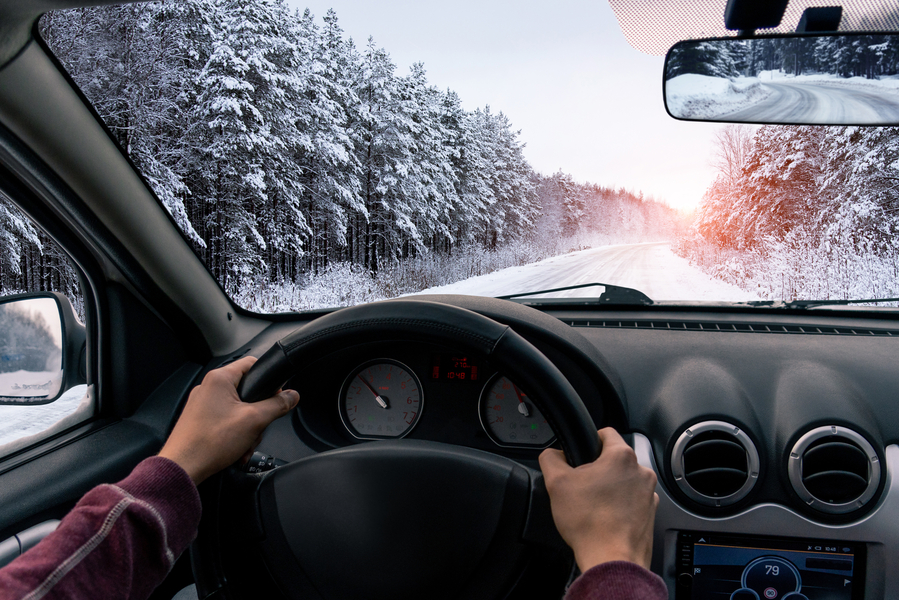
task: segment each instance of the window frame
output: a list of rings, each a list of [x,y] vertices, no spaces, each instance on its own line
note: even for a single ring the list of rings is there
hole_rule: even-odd
[[[98,342],[99,338],[97,288],[93,282],[102,279],[101,270],[93,256],[61,217],[58,208],[47,202],[60,184],[47,166],[43,164],[7,129],[0,124],[0,191],[30,220],[32,225],[42,231],[68,259],[80,288],[84,307],[85,347],[85,382],[93,401],[91,414],[81,421],[59,431],[53,431],[27,445],[0,456],[0,474],[88,434],[94,428],[103,407],[98,384]]]

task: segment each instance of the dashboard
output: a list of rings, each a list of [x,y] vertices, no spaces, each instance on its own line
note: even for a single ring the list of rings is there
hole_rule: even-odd
[[[597,427],[612,426],[627,434],[640,462],[658,473],[660,502],[656,521],[653,569],[666,579],[672,598],[840,598],[883,598],[886,590],[899,590],[899,499],[892,476],[899,460],[899,359],[899,324],[887,317],[854,316],[851,311],[783,314],[726,309],[651,311],[600,311],[587,307],[556,305],[538,312],[517,304],[458,297],[434,297],[484,314],[509,325],[539,348],[567,377],[586,404]],[[301,403],[290,423],[271,428],[260,449],[288,461],[319,452],[391,437],[439,441],[500,454],[534,468],[540,449],[555,443],[550,430],[532,441],[509,438],[511,427],[501,428],[493,413],[517,431],[539,423],[526,394],[487,362],[446,347],[386,340],[346,348],[314,362],[288,382],[301,393]],[[386,431],[388,410],[376,398],[410,407],[398,430]],[[295,327],[280,322],[255,341],[263,348]],[[352,421],[361,401],[375,428]],[[398,393],[396,379],[408,386]]]

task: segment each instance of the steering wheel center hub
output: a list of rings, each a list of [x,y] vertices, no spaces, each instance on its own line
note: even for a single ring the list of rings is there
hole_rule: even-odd
[[[270,568],[283,587],[294,590],[297,566],[323,598],[445,598],[470,597],[464,590],[483,588],[482,574],[495,581],[503,573],[496,568],[506,563],[513,572],[518,553],[514,551],[527,515],[530,480],[528,470],[507,459],[478,451],[432,442],[403,441],[371,443],[318,455],[275,470],[261,484],[257,497],[266,538],[262,548]],[[491,550],[502,549],[502,555],[491,556]]]

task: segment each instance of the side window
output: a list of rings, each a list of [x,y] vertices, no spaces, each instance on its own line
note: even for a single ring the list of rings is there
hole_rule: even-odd
[[[94,404],[84,379],[83,359],[84,335],[84,298],[77,273],[67,255],[0,191],[0,458],[79,423],[93,414]]]

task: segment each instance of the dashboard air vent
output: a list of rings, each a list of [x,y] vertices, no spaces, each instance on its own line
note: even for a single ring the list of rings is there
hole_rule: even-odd
[[[788,472],[791,483],[797,494],[812,508],[830,514],[843,514],[862,508],[875,494],[880,482],[880,462],[874,449],[866,439],[852,430],[835,426],[825,426],[809,431],[796,442],[790,454]]]
[[[747,495],[757,481],[759,468],[759,458],[757,450],[747,434],[734,425],[721,421],[707,421],[694,425],[683,432],[674,445],[671,467],[676,483],[684,493],[694,501],[709,506],[725,506],[735,503]]]

